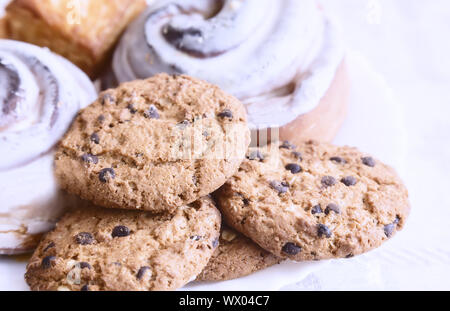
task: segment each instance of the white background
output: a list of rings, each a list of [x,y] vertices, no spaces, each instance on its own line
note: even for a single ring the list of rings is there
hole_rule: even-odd
[[[406,138],[406,152],[400,174],[409,188],[412,210],[406,228],[391,241],[379,249],[354,259],[334,261],[300,282],[284,288],[290,290],[450,290],[450,0],[322,0],[323,6],[335,16],[342,25],[343,35],[350,50],[360,52],[377,72],[381,73],[403,109]]]

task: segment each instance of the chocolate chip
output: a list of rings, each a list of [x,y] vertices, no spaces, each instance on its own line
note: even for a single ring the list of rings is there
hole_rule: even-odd
[[[111,168],[105,168],[101,170],[99,174],[99,180],[104,183],[107,183],[110,178],[113,179],[115,179],[115,171]]]
[[[330,238],[332,236],[332,232],[331,231],[326,225],[320,224],[318,226],[318,235],[319,237],[326,236],[328,238]]]
[[[247,198],[244,198],[243,201],[244,205],[247,206],[251,203],[250,202]]]
[[[357,179],[355,177],[351,176],[348,176],[343,178],[342,177],[341,182],[347,186],[353,186],[357,183]]]
[[[213,248],[216,248],[219,244],[219,238],[217,238],[213,240],[212,244]]]
[[[83,162],[97,164],[98,162],[98,157],[91,154],[83,154],[81,158]]]
[[[371,157],[365,157],[361,158],[363,164],[370,167],[374,167],[376,164],[375,160]]]
[[[112,232],[112,236],[113,238],[118,237],[125,237],[130,235],[130,231],[128,227],[121,225],[119,225],[114,228]]]
[[[83,269],[87,268],[90,269],[92,268],[90,264],[87,262],[80,262],[79,265],[80,268]]]
[[[280,146],[279,148],[282,149],[295,149],[296,147],[296,146],[292,144],[288,141],[284,141]]]
[[[159,119],[160,117],[160,116],[156,107],[152,105],[145,113],[144,111],[144,117],[150,119]]]
[[[288,163],[285,167],[285,169],[291,171],[292,174],[296,174],[302,172],[302,169],[300,165],[293,163],[289,164]]]
[[[94,243],[94,238],[91,233],[85,232],[80,232],[82,233],[78,233],[75,237],[75,240],[78,244],[83,245],[90,245]]]
[[[141,280],[144,276],[147,271],[150,270],[150,267],[146,266],[144,266],[140,268],[136,275],[136,278],[139,280]]]
[[[224,110],[217,115],[221,118],[228,118],[232,119],[233,118],[233,114],[231,110],[227,109]]]
[[[321,180],[322,185],[326,187],[329,187],[335,185],[337,182],[335,178],[331,176],[324,176]]]
[[[340,157],[336,156],[335,157],[331,157],[330,160],[331,161],[332,161],[338,164],[344,164],[348,162],[344,159]]]
[[[351,258],[355,256],[351,253],[345,256],[347,257],[344,258]]]
[[[340,208],[337,204],[331,203],[329,204],[328,204],[325,210],[325,214],[327,215],[330,214],[331,211],[335,212],[336,214],[340,214]]]
[[[313,206],[311,210],[311,213],[314,214],[322,213],[323,211],[320,204]]]
[[[395,221],[392,223],[384,226],[384,231],[385,235],[389,238],[393,233],[399,221],[399,220],[398,216]]]
[[[91,133],[90,140],[96,144],[99,144],[100,143],[100,139],[97,133],[93,133],[92,135]]]
[[[197,235],[193,235],[195,236],[191,236],[190,239],[196,241],[198,241],[202,239],[202,237]]]
[[[50,242],[44,249],[43,252],[45,252],[49,250],[51,248],[55,247],[55,243],[54,242]]]
[[[129,104],[127,107],[127,109],[131,112],[129,113],[134,114],[138,111],[137,110],[134,106],[133,104]]]
[[[302,249],[301,247],[293,243],[289,242],[283,246],[282,251],[283,252],[289,255],[297,255]]]
[[[108,93],[104,93],[106,94],[103,94],[102,99],[102,105],[105,105],[107,103],[111,104],[115,103],[115,97],[112,95]]]
[[[181,122],[176,125],[176,127],[183,130],[184,129],[188,127],[190,123],[188,120],[185,120]]]
[[[260,162],[264,161],[264,155],[258,150],[252,150],[247,157],[247,159],[252,160],[259,160]]]
[[[390,237],[392,234],[395,228],[395,224],[389,224],[385,226],[384,227],[384,232],[387,237]]]
[[[48,257],[44,257],[41,263],[41,267],[44,269],[48,269],[51,268],[56,260],[56,257],[54,256],[46,256]]]
[[[286,182],[272,181],[271,180],[270,185],[271,187],[280,193],[280,194],[285,193],[289,190],[289,186]]]
[[[105,119],[105,116],[102,114],[103,115],[99,115],[97,119],[101,124]]]
[[[303,155],[299,152],[294,151],[293,153],[292,151],[292,155],[297,159],[300,161],[304,160],[303,159],[302,156]]]
[[[86,283],[86,285],[82,286],[80,290],[81,291],[90,291],[89,287]]]

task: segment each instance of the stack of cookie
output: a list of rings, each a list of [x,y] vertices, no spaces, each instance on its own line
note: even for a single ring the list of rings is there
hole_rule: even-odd
[[[380,162],[351,148],[335,146],[308,141],[297,147],[287,142],[275,142],[259,148],[250,148],[250,131],[247,125],[245,109],[241,102],[213,85],[187,76],[161,74],[148,79],[124,83],[117,88],[104,91],[93,104],[81,111],[59,146],[55,156],[55,175],[61,187],[87,201],[84,205],[69,211],[41,241],[28,265],[25,278],[32,290],[174,290],[193,280],[223,280],[240,277],[288,259],[299,261],[355,256],[378,246],[403,226],[409,210],[407,191],[393,170]]]
[[[57,187],[52,169],[55,144],[62,138],[78,110],[87,106],[98,96],[97,91],[118,87],[118,83],[148,78],[162,72],[170,74],[184,74],[208,81],[241,100],[247,111],[247,122],[254,143],[281,140],[288,140],[299,145],[305,138],[331,142],[346,116],[349,84],[345,61],[345,49],[334,22],[315,0],[223,0],[83,0],[0,0],[0,37],[9,40],[0,40],[0,81],[4,87],[0,92],[0,148],[3,152],[0,165],[0,201],[7,202],[0,206],[0,256],[26,253],[34,250],[42,235],[52,228],[64,209],[78,203],[76,196],[68,196]],[[139,202],[126,203],[113,201],[117,207],[140,205]],[[183,202],[200,196],[192,193]],[[72,187],[83,187],[77,183]]]

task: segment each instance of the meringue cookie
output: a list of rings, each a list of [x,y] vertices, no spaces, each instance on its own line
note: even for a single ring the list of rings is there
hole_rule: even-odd
[[[96,99],[96,91],[89,78],[70,62],[48,50],[25,43],[8,40],[0,40],[0,135],[0,199],[0,254],[9,254],[29,251],[33,248],[37,237],[50,229],[59,215],[70,200],[58,189],[53,174],[53,148],[65,133],[78,111]]]
[[[127,30],[115,52],[113,64],[115,74],[120,82],[149,77],[161,72],[187,74],[213,83],[242,100],[247,107],[250,128],[257,129],[280,127],[293,121],[299,116],[311,111],[317,107],[329,88],[344,57],[344,48],[341,42],[338,29],[331,19],[320,9],[315,0],[227,0],[220,2],[212,0],[160,0],[154,2]]]

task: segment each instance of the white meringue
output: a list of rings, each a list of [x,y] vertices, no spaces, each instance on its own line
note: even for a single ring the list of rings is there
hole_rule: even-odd
[[[113,65],[115,74],[120,82],[149,77],[160,72],[183,73],[214,83],[243,101],[247,108],[249,116],[249,122],[252,129],[282,126],[315,108],[327,91],[344,56],[344,50],[336,25],[327,17],[314,0],[224,0],[222,6],[216,6],[221,1],[209,0],[157,0],[128,28],[115,53]]]
[[[53,148],[65,133],[78,111],[96,99],[96,92],[92,83],[84,73],[70,62],[46,49],[20,42],[0,39],[0,195],[0,253],[14,253],[29,250],[30,245],[24,245],[30,237],[48,231],[65,206],[67,198],[57,187],[53,174]]]

